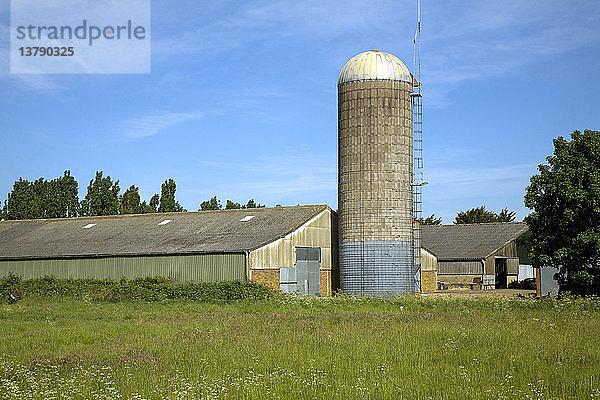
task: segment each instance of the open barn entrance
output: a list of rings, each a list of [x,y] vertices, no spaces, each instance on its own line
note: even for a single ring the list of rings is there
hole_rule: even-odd
[[[495,289],[507,289],[507,258],[502,258],[496,257],[494,261],[495,263]]]

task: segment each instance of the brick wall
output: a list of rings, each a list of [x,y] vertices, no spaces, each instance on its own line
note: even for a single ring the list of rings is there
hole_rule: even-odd
[[[339,275],[337,270],[320,270],[320,295],[323,297],[327,297],[332,295],[339,287]]]
[[[278,267],[274,269],[251,269],[250,274],[250,279],[255,282],[264,284],[274,289],[279,290],[280,275]]]

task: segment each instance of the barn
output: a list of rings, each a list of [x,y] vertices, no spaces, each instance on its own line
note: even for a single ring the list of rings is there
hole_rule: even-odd
[[[299,206],[176,213],[165,213],[0,222],[0,276],[13,272],[25,278],[53,275],[59,278],[104,278],[115,279],[145,276],[166,276],[178,281],[194,281],[201,282],[235,280],[252,280],[286,291],[299,291],[306,294],[328,296],[337,286],[337,214],[326,205]]]
[[[437,258],[437,280],[443,284],[454,286],[467,286],[481,283],[484,288],[505,288],[512,282],[518,279],[520,265],[527,263],[527,257],[523,248],[519,247],[519,238],[526,234],[528,227],[524,222],[515,223],[489,223],[445,225],[434,226],[426,225],[422,227],[422,247]]]
[[[437,283],[438,279],[437,270],[437,263],[438,261],[436,256],[425,248],[422,247],[420,252],[421,260],[421,265],[420,272],[417,277],[417,279],[420,279],[420,291],[425,293],[434,291],[438,289]]]
[[[53,275],[59,278],[103,278],[114,279],[150,276],[165,276],[179,282],[188,281],[205,282],[235,280],[253,280],[283,291],[312,295],[329,296],[339,288],[338,249],[338,214],[326,205],[299,206],[174,213],[162,213],[38,220],[0,221],[0,276],[13,272],[25,278]],[[481,283],[487,288],[502,288],[518,278],[520,264],[528,263],[517,243],[528,230],[524,222],[430,226],[422,226],[421,271],[415,276],[423,293],[437,290],[438,283],[465,286]]]

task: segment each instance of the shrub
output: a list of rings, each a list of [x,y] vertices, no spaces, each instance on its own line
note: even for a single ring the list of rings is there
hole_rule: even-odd
[[[100,301],[125,301],[129,300],[158,301],[177,299],[182,299],[202,301],[232,301],[245,299],[260,300],[268,299],[277,296],[277,292],[266,286],[253,282],[238,281],[218,282],[194,282],[176,283],[171,279],[163,277],[149,277],[130,279],[123,278],[119,280],[99,279],[59,279],[53,276],[23,280],[18,276],[12,273],[7,276],[0,278],[0,295],[3,299],[7,298],[10,292],[17,293],[22,296],[59,297],[72,297]]]

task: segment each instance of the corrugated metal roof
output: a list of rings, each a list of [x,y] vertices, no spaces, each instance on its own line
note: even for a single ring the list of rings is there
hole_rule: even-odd
[[[293,231],[329,207],[325,205],[300,206],[177,213],[165,213],[39,220],[9,221],[0,222],[0,259],[16,259],[106,256],[243,252],[253,250],[278,239]],[[249,215],[254,215],[252,219],[243,222],[239,221]],[[173,220],[167,224],[158,225],[168,219]],[[96,224],[90,228],[82,229],[91,224]]]
[[[518,237],[528,229],[527,223],[520,222],[516,223],[491,223],[444,225],[436,226],[426,225],[422,226],[423,237],[422,241],[423,247],[438,257],[438,260],[454,260],[483,259],[501,248],[510,241]]]
[[[392,80],[413,83],[412,76],[403,62],[394,55],[376,50],[371,50],[358,54],[349,60],[342,69],[338,81],[338,85],[349,82],[371,80]]]

